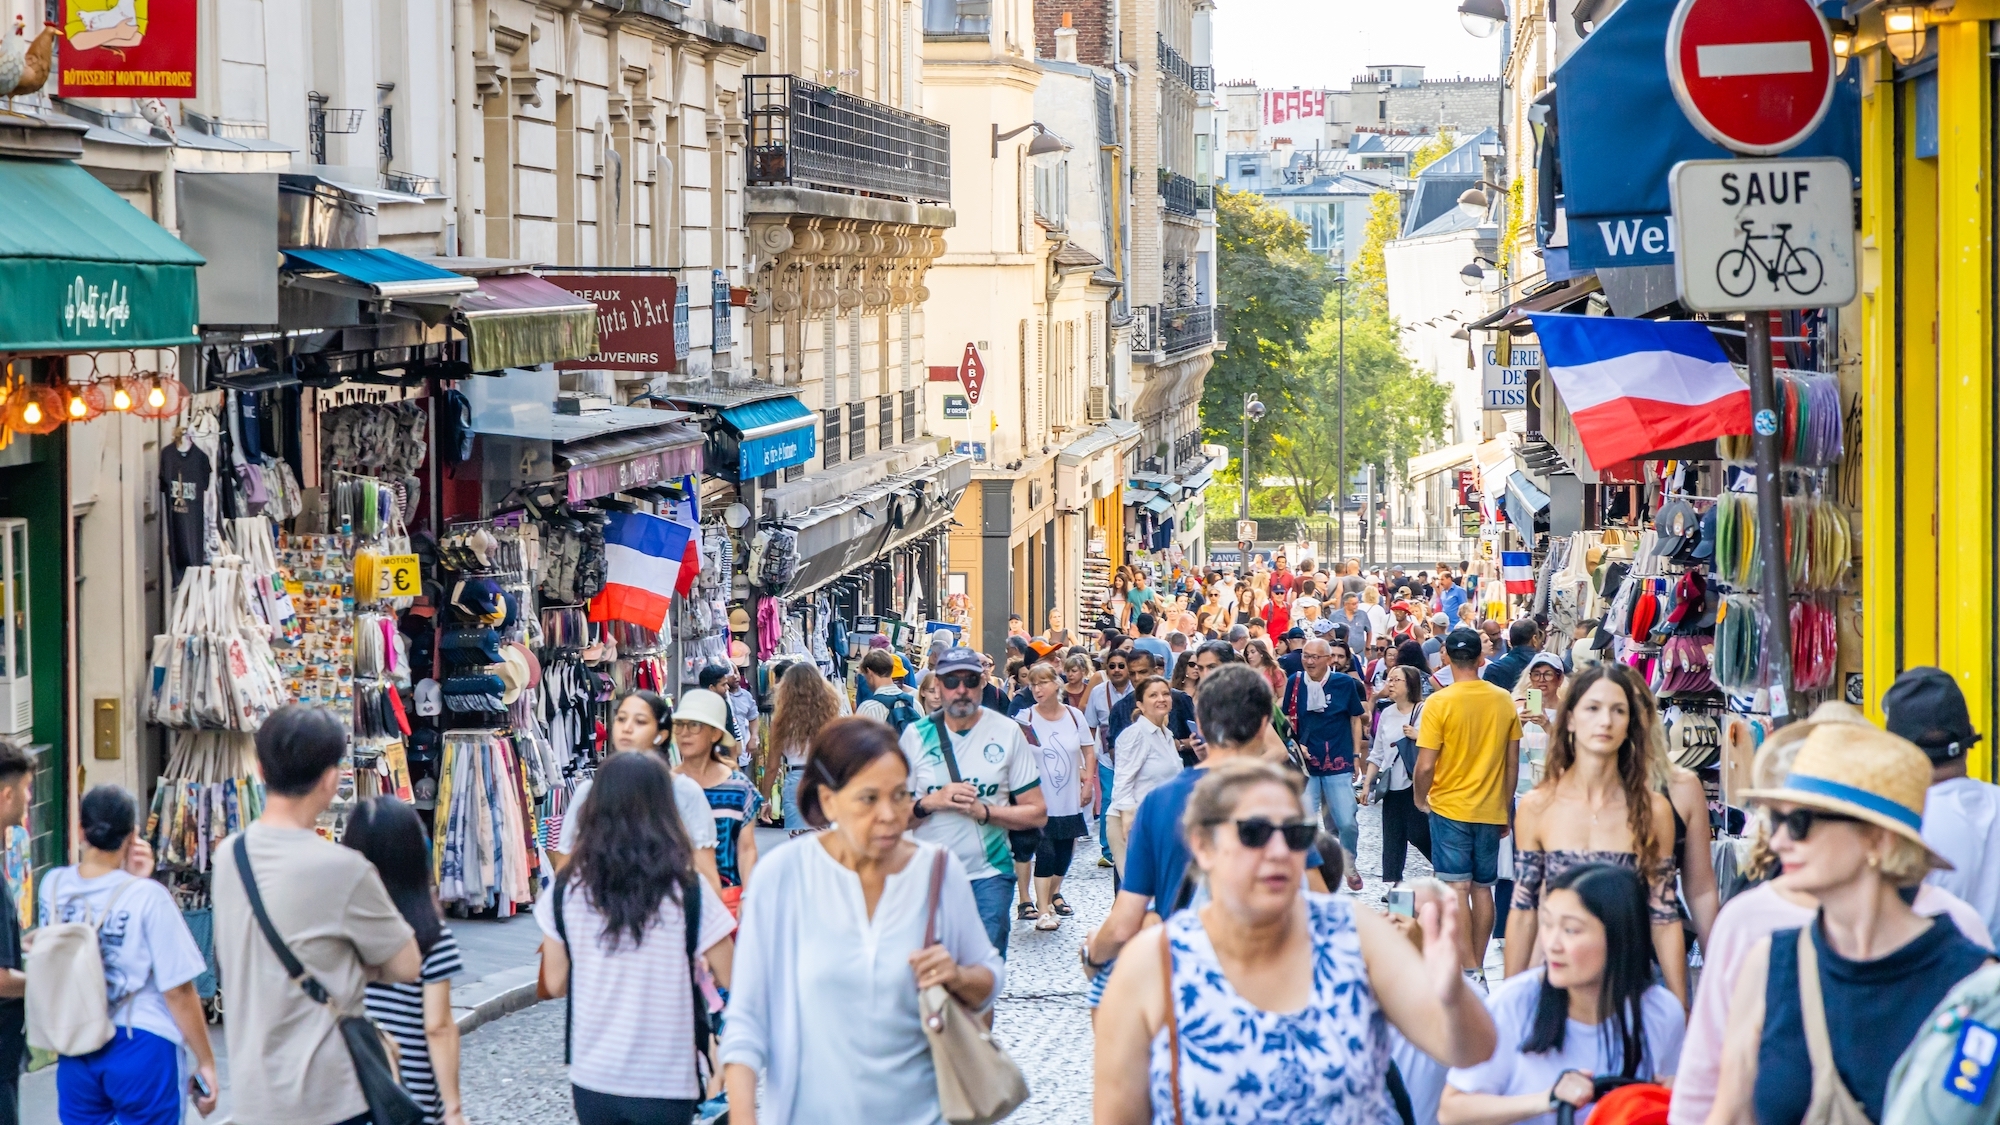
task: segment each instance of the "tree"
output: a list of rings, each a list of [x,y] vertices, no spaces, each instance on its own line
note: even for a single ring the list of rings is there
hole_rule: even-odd
[[[1410,156],[1408,176],[1414,177],[1426,167],[1454,150],[1458,144],[1458,139],[1451,129],[1441,129],[1416,149]]]
[[[1348,275],[1352,283],[1349,295],[1350,314],[1357,303],[1364,308],[1387,312],[1385,249],[1387,243],[1399,237],[1401,224],[1401,196],[1394,191],[1384,190],[1376,193],[1371,200],[1369,217],[1365,228],[1363,245]]]
[[[1218,289],[1224,317],[1224,349],[1217,353],[1205,381],[1201,409],[1206,439],[1234,446],[1241,440],[1241,414],[1245,393],[1257,392],[1270,408],[1266,421],[1253,427],[1253,442],[1274,431],[1278,419],[1293,408],[1293,359],[1320,313],[1332,276],[1323,258],[1311,252],[1307,227],[1256,195],[1217,187]]]

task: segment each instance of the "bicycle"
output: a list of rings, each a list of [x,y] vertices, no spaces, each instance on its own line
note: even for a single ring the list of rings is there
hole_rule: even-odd
[[[1740,298],[1748,294],[1755,285],[1760,274],[1776,291],[1781,283],[1798,296],[1809,296],[1819,289],[1824,279],[1823,264],[1816,252],[1809,248],[1792,246],[1789,241],[1790,222],[1775,224],[1776,234],[1753,234],[1754,220],[1745,220],[1740,223],[1744,244],[1721,255],[1716,264],[1716,282],[1728,296]],[[1776,254],[1767,261],[1753,245],[1759,241],[1777,241]]]

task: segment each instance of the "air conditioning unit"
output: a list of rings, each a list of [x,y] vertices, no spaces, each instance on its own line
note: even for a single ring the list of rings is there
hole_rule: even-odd
[[[1085,408],[1086,420],[1093,423],[1101,423],[1108,419],[1108,388],[1100,386],[1088,387]]]

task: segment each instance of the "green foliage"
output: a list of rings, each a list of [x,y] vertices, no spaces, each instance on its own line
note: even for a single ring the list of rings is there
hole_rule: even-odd
[[[1237,447],[1242,439],[1241,420],[1244,395],[1255,391],[1271,410],[1266,421],[1253,428],[1253,444],[1261,443],[1279,418],[1292,408],[1294,353],[1303,346],[1332,281],[1324,259],[1310,251],[1307,227],[1254,194],[1217,187],[1218,286],[1226,333],[1224,349],[1215,355],[1213,368],[1206,377],[1201,411],[1207,440]]]
[[[1455,133],[1449,129],[1444,129],[1424,142],[1421,146],[1412,153],[1409,165],[1409,176],[1414,177],[1426,167],[1448,154],[1456,148],[1459,142]]]
[[[1372,196],[1363,245],[1348,275],[1352,283],[1349,299],[1351,309],[1355,306],[1385,312],[1387,307],[1385,251],[1386,244],[1399,236],[1401,227],[1401,196],[1394,191],[1384,190]]]

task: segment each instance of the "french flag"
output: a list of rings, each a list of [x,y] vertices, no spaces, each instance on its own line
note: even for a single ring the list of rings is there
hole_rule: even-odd
[[[1750,393],[1706,325],[1700,323],[1538,313],[1531,316],[1550,375],[1569,410],[1579,438],[1593,466],[1606,466],[1688,443],[1751,432]]]
[[[1534,593],[1536,587],[1531,552],[1501,552],[1501,569],[1506,593],[1510,595],[1529,595]]]
[[[690,529],[684,524],[642,513],[611,513],[605,533],[606,584],[589,605],[589,619],[594,622],[625,621],[657,632],[664,631],[671,601],[690,539]]]

